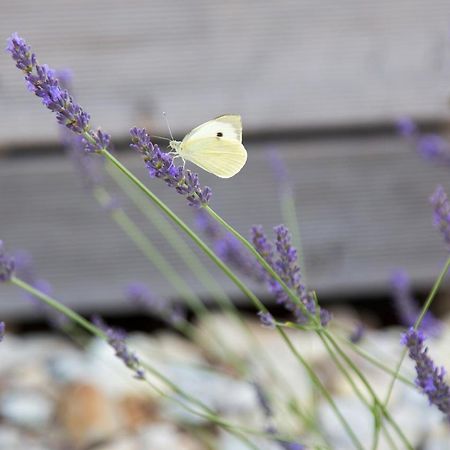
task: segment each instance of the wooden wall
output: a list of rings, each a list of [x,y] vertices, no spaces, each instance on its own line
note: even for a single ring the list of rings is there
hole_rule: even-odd
[[[100,125],[122,143],[133,125],[144,125],[157,133],[167,134],[161,112],[166,110],[174,132],[180,135],[201,122],[225,112],[242,113],[250,160],[244,171],[229,182],[201,175],[214,188],[213,206],[245,234],[252,223],[262,223],[269,229],[281,221],[275,182],[267,154],[269,148],[277,148],[287,162],[295,191],[309,283],[325,295],[340,296],[348,293],[386,291],[386,281],[392,268],[405,265],[420,286],[429,285],[446,256],[439,235],[432,228],[428,197],[438,182],[445,184],[448,170],[423,163],[407,144],[383,126],[406,114],[422,121],[441,123],[448,118],[450,4],[442,0],[321,1],[287,0],[268,2],[234,0],[220,3],[197,0],[173,1],[153,0],[59,2],[20,0],[2,5],[0,28],[5,39],[15,30],[29,41],[41,62],[59,69],[72,69],[77,100],[92,114],[94,125]],[[54,283],[56,296],[82,310],[122,308],[122,287],[127,281],[145,278],[158,293],[176,298],[174,290],[151,268],[82,189],[70,162],[58,154],[42,155],[43,147],[56,145],[59,136],[53,117],[24,88],[21,76],[5,53],[0,58],[0,148],[7,156],[0,160],[0,236],[10,248],[26,248],[33,253],[39,274]],[[0,287],[0,312],[5,315],[31,314],[14,289]],[[140,222],[199,294],[208,296],[152,228]],[[191,211],[158,181],[147,181],[151,187],[190,221]],[[146,180],[138,158],[129,153],[120,156]],[[239,296],[234,287],[214,271],[232,295]],[[28,151],[16,159],[24,145]],[[304,138],[313,129],[315,138]]]

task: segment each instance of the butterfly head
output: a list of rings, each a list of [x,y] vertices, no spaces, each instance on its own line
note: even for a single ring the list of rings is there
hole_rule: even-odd
[[[181,145],[181,141],[171,140],[170,140],[169,144],[169,148],[174,151],[178,153]]]

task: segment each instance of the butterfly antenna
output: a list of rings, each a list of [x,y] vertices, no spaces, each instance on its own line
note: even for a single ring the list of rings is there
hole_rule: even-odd
[[[174,139],[169,123],[169,122],[167,118],[166,112],[164,112],[162,113],[165,119],[169,132],[170,136],[171,136],[171,140],[175,140]]]
[[[153,137],[160,139],[170,141],[171,139],[164,137],[152,134],[152,138]]]

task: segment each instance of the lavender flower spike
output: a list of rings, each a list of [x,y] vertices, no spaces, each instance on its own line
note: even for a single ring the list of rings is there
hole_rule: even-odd
[[[31,47],[15,32],[8,40],[8,44],[6,50],[10,53],[18,68],[25,74],[25,79],[28,89],[41,99],[42,103],[50,110],[56,113],[57,121],[68,128],[75,133],[84,137],[85,152],[99,152],[108,148],[110,141],[110,136],[104,133],[100,130],[94,131],[91,130],[89,114],[82,109],[69,94],[67,90],[62,88],[56,76],[54,71],[47,66],[38,64],[35,54],[31,51]]]
[[[115,350],[115,355],[129,368],[135,372],[135,378],[140,379],[145,379],[145,372],[140,361],[136,355],[129,350],[125,341],[126,337],[126,333],[122,330],[114,329],[108,326],[100,317],[97,316],[93,318],[93,323],[105,333],[107,338],[108,344]]]
[[[0,323],[0,342],[3,341],[5,334],[5,324],[2,320]]]
[[[410,280],[405,270],[399,269],[392,273],[391,280],[391,284],[395,308],[398,316],[402,324],[408,327],[413,326],[420,314],[420,310],[416,301],[412,296]],[[438,336],[442,330],[442,326],[438,320],[428,311],[424,317],[420,326],[421,330],[425,331],[428,336]]]
[[[272,243],[267,239],[261,226],[254,226],[251,231],[252,233],[252,241],[257,251],[278,274],[283,281],[291,290],[295,291],[300,301],[305,308],[300,307],[290,299],[289,295],[285,292],[279,283],[265,271],[263,271],[270,291],[274,294],[277,302],[284,305],[288,310],[293,312],[297,322],[301,324],[305,324],[309,322],[309,318],[304,309],[311,315],[316,315],[316,303],[312,294],[307,291],[306,287],[302,282],[300,269],[298,265],[298,261],[297,250],[291,245],[291,236],[288,229],[284,225],[280,225],[274,228],[276,239],[275,243],[276,253],[274,252]],[[320,309],[320,315],[321,322],[324,327],[331,318],[330,314],[325,309]]]
[[[173,157],[168,153],[161,151],[158,145],[153,144],[149,135],[145,129],[131,128],[130,133],[132,142],[130,146],[142,155],[146,166],[149,172],[150,177],[163,179],[169,187],[173,188],[180,194],[186,197],[190,206],[200,207],[208,204],[212,193],[211,189],[207,186],[201,187],[199,183],[198,175],[187,169],[174,166]]]
[[[448,249],[450,250],[450,203],[446,193],[442,186],[438,186],[433,194],[430,198],[430,202],[432,203],[434,210],[434,224],[437,229],[443,234]]]
[[[148,287],[144,283],[138,282],[132,282],[126,288],[125,295],[127,300],[135,305],[151,314],[156,316],[164,320],[171,325],[176,326],[185,321],[186,319],[186,311],[180,304],[176,304],[168,299],[164,299],[160,297],[152,295]]]
[[[203,210],[199,209],[196,215],[196,225],[199,230],[212,240],[216,254],[227,264],[238,270],[243,274],[258,281],[264,281],[264,277],[261,276],[261,271],[254,258],[243,246],[238,239],[229,232],[224,233],[215,221]]]
[[[10,280],[14,272],[15,264],[14,259],[5,252],[4,248],[3,241],[0,240],[0,282],[6,282]]]
[[[409,349],[409,356],[415,363],[415,367],[417,375],[415,382],[416,384],[428,398],[431,404],[437,406],[439,410],[447,416],[447,419],[450,423],[450,388],[444,380],[446,372],[444,367],[436,367],[434,363],[428,355],[428,348],[423,346],[425,339],[423,333],[410,328],[407,332],[403,334],[401,342]]]
[[[414,137],[417,133],[417,127],[414,121],[409,117],[400,117],[396,122],[396,128],[399,134],[405,137]]]
[[[268,312],[259,311],[257,314],[260,319],[262,325],[269,328],[275,328],[275,321],[272,315]]]

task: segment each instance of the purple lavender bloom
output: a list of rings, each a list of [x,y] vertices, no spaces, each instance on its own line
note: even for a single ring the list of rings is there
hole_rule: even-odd
[[[312,294],[307,291],[306,287],[302,282],[300,269],[298,265],[298,259],[297,250],[292,246],[290,233],[285,225],[280,225],[274,228],[276,236],[275,246],[276,250],[276,256],[273,249],[273,245],[267,238],[261,226],[255,226],[251,229],[252,235],[252,241],[255,247],[258,252],[278,274],[288,287],[297,293],[299,299],[303,304],[310,315],[316,315],[316,302]],[[296,321],[300,324],[308,324],[309,318],[300,307],[291,300],[289,296],[275,280],[264,270],[266,280],[270,291],[274,294],[276,301],[294,314]],[[321,309],[320,314],[321,323],[324,327],[332,317],[326,309]]]
[[[417,302],[412,296],[410,280],[406,271],[400,269],[393,272],[391,279],[391,284],[395,308],[402,324],[409,327],[413,326],[419,316],[420,312]],[[442,327],[439,321],[429,312],[427,312],[420,325],[420,329],[424,331],[427,335],[436,336],[441,332]]]
[[[15,263],[14,259],[5,252],[4,248],[3,241],[0,240],[0,282],[6,282],[10,280],[14,272],[15,267]]]
[[[53,70],[46,65],[39,65],[35,55],[23,39],[15,32],[8,40],[8,44],[6,50],[10,53],[18,68],[24,72],[27,88],[37,96],[40,97],[42,102],[47,108],[56,113],[58,123],[65,126],[74,132],[84,137],[85,149],[88,152],[100,152],[104,149],[108,148],[111,138],[100,130],[95,131],[91,130],[90,123],[90,116],[76,103],[67,90],[62,88]]]
[[[257,314],[259,316],[261,324],[266,327],[270,328],[274,328],[275,326],[275,321],[272,315],[268,312],[259,311]]]
[[[450,203],[448,199],[447,195],[442,186],[438,186],[433,194],[430,198],[430,201],[434,208],[434,226],[439,229],[443,236],[449,250],[450,250]]]
[[[418,152],[424,159],[443,164],[450,165],[450,145],[446,140],[437,134],[433,133],[424,134],[419,131],[415,123],[409,118],[402,118],[397,123],[397,129],[400,135],[408,138],[412,138],[412,140],[415,144]]]
[[[52,286],[47,280],[39,278],[35,274],[32,257],[30,253],[23,250],[15,251],[16,270],[17,276],[22,280],[44,294],[48,295],[52,295]],[[64,315],[56,311],[52,308],[44,303],[38,298],[26,291],[23,296],[41,313],[45,316],[50,323],[57,328],[63,328],[68,325],[69,319]]]
[[[215,252],[224,262],[250,278],[254,278],[258,281],[262,281],[260,274],[261,271],[251,255],[243,246],[231,233],[224,233],[214,220],[206,213],[199,209],[196,215],[196,227],[213,242]]]
[[[63,126],[60,126],[61,133],[61,140],[68,155],[81,177],[84,187],[88,189],[92,189],[96,186],[101,184],[103,180],[103,175],[101,171],[101,167],[103,163],[102,159],[98,158],[92,158],[86,151],[86,145],[82,136],[73,133],[67,128]],[[56,72],[57,78],[59,81],[62,88],[70,90],[72,82],[72,74],[66,70]]]
[[[423,392],[428,397],[430,404],[437,406],[439,410],[447,416],[447,420],[450,421],[450,388],[444,380],[446,372],[444,367],[436,367],[434,363],[428,355],[428,348],[424,346],[425,337],[421,331],[416,331],[412,327],[402,335],[401,343],[409,349],[409,356],[415,363],[415,367],[417,376],[415,383]]]
[[[134,128],[130,129],[131,141],[130,147],[137,151],[142,155],[150,176],[154,178],[160,178],[164,180],[168,186],[173,188],[180,194],[186,197],[190,206],[200,207],[208,204],[212,194],[211,189],[207,186],[201,187],[199,183],[198,175],[187,169],[174,166],[173,158],[169,153],[161,151],[158,145],[154,145],[151,141],[150,136],[145,129]]]
[[[85,152],[85,145],[81,136],[70,134],[64,129],[61,138],[67,154],[80,175],[83,185],[87,189],[92,189],[102,183],[103,177],[100,170],[101,162],[98,158],[93,158]]]
[[[272,406],[268,397],[262,386],[257,382],[252,382],[253,387],[255,388],[256,396],[260,407],[269,424],[266,428],[267,433],[274,435],[278,433],[276,427],[272,424],[273,412]],[[306,448],[299,443],[287,441],[279,439],[275,439],[282,449],[289,450],[303,450]]]
[[[218,223],[209,216],[206,212],[202,210],[198,210],[195,216],[195,224],[198,229],[209,238],[214,241],[222,238],[223,234],[222,230]]]
[[[420,155],[425,159],[442,163],[446,164],[450,164],[450,148],[449,144],[445,139],[440,136],[436,134],[422,134],[417,141],[417,148]]]
[[[360,342],[362,339],[365,333],[365,328],[363,324],[362,323],[358,323],[354,330],[352,332],[349,338],[350,341],[355,344]]]
[[[5,334],[5,329],[6,327],[4,322],[2,320],[0,323],[0,342],[3,341]]]
[[[254,278],[258,281],[261,281],[257,267],[254,260],[242,245],[239,240],[229,233],[227,233],[222,238],[217,240],[214,244],[214,248],[216,253],[225,263],[238,270],[243,274],[250,278]]]
[[[258,252],[266,261],[274,269],[274,252],[273,245],[267,238],[264,231],[263,227],[260,225],[256,225],[251,228],[251,237],[253,245]],[[261,270],[264,278],[268,279],[268,275],[265,270],[261,266]]]
[[[301,444],[296,442],[288,441],[281,439],[274,439],[280,447],[284,450],[305,450],[306,448],[305,446]],[[266,428],[267,433],[272,434],[274,435],[278,433],[278,431],[275,426],[271,425]]]
[[[274,148],[268,149],[268,153],[270,164],[270,166],[273,171],[275,178],[278,182],[285,183],[289,182],[287,167],[282,157],[281,156],[280,151]]]
[[[274,256],[273,244],[268,240],[263,228],[262,225],[254,225],[251,229],[251,233],[253,245],[257,250],[260,255],[272,266],[275,264],[273,262]]]
[[[273,415],[273,411],[272,406],[266,393],[261,384],[255,381],[251,383],[255,390],[256,396],[258,403],[261,408],[263,412],[265,417],[270,419]]]
[[[151,314],[161,318],[170,324],[175,326],[186,320],[186,312],[180,304],[175,304],[168,300],[153,295],[145,284],[140,282],[133,282],[128,285],[125,292],[126,299],[140,308]]]
[[[399,134],[405,137],[414,137],[416,134],[418,130],[416,125],[412,119],[408,117],[402,117],[397,120],[396,124],[396,128]]]
[[[94,324],[104,332],[106,336],[108,344],[113,348],[117,357],[122,360],[123,363],[135,373],[135,378],[140,379],[145,379],[145,372],[141,363],[137,356],[129,350],[125,341],[126,337],[126,333],[122,330],[111,328],[99,317],[95,315],[92,320]]]

